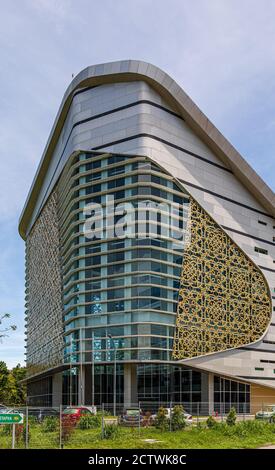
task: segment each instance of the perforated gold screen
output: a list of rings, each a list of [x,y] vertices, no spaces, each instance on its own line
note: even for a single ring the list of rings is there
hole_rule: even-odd
[[[271,315],[271,301],[268,286],[261,272],[226,234],[198,204],[191,197],[190,231],[190,242],[184,253],[180,287],[178,308],[173,349],[173,355],[174,359],[190,358],[246,345],[260,339],[268,326]]]

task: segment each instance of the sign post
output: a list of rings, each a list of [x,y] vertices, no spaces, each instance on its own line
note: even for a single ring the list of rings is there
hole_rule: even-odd
[[[2,413],[4,414],[0,414],[0,425],[4,425],[8,424],[12,425],[12,449],[16,448],[15,447],[16,428],[16,424],[23,424],[24,420],[24,416],[23,414],[15,413]]]
[[[15,428],[15,424],[12,424],[12,449],[16,448],[15,447],[15,435],[16,437],[15,430],[16,432]]]

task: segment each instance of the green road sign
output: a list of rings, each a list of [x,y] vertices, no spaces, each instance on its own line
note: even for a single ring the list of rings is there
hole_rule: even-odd
[[[0,424],[22,424],[24,420],[24,418],[23,414],[11,413],[2,413],[4,414],[0,414]]]

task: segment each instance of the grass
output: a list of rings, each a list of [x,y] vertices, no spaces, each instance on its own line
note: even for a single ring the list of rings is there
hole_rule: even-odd
[[[234,426],[228,426],[225,424],[218,424],[214,428],[208,429],[204,426],[198,427],[189,427],[184,430],[175,432],[161,431],[153,427],[140,429],[140,434],[138,428],[127,428],[119,427],[117,435],[114,438],[102,440],[100,428],[96,429],[86,430],[75,429],[69,439],[64,445],[64,448],[115,449],[222,449],[256,448],[268,444],[275,444],[275,425],[262,422],[248,421],[238,423]],[[40,425],[31,425],[29,448],[59,448],[59,432],[51,432],[45,433]],[[0,448],[11,448],[11,435],[6,435],[0,429]],[[16,446],[20,448],[24,448],[24,443],[22,440]],[[144,440],[153,439],[160,442],[149,443]]]

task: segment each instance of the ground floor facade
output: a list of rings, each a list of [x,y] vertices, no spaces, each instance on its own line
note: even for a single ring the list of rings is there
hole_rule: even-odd
[[[114,402],[118,409],[142,404],[149,408],[163,404],[167,406],[171,404],[181,403],[190,413],[196,413],[199,409],[201,414],[226,413],[234,406],[238,413],[253,413],[254,403],[257,395],[257,408],[261,402],[261,388],[244,381],[233,378],[224,377],[208,372],[185,367],[181,365],[162,363],[111,363],[103,365],[85,364],[76,366],[40,379],[29,381],[28,386],[28,404],[36,406],[78,405],[83,404],[111,407]],[[265,402],[275,401],[275,391],[267,388],[264,397]]]

